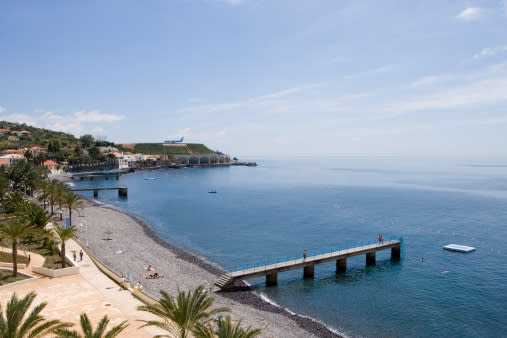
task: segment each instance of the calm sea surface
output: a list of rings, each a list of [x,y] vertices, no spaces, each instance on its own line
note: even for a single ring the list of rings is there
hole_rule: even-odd
[[[228,269],[251,263],[269,262],[282,257],[300,257],[304,249],[311,255],[325,250],[348,247],[376,239],[379,233],[403,238],[402,260],[391,263],[389,250],[377,254],[377,264],[366,268],[364,255],[349,259],[346,274],[335,274],[334,263],[316,265],[314,279],[303,279],[300,270],[278,274],[279,286],[266,288],[263,279],[250,280],[254,288],[274,302],[295,312],[313,317],[342,333],[353,336],[463,336],[468,337],[507,336],[507,187],[507,160],[403,160],[395,158],[335,158],[329,159],[300,158],[287,160],[257,159],[259,167],[200,168],[143,172],[122,176],[119,181],[74,182],[76,186],[128,186],[129,199],[119,200],[116,192],[100,192],[99,200],[138,215],[150,223],[161,237],[204,256]],[[445,251],[442,246],[451,243],[475,246],[477,251],[467,254]],[[208,194],[214,188],[218,194]]]

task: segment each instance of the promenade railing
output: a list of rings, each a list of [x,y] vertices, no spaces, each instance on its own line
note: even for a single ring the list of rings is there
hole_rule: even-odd
[[[233,265],[227,266],[227,271],[232,272],[240,271],[244,270],[253,269],[259,271],[265,270],[268,266],[285,262],[289,262],[293,261],[295,263],[299,260],[303,258],[302,253],[286,256],[285,256],[258,261],[254,263],[249,263],[237,265]],[[354,245],[350,245],[331,248],[327,248],[323,250],[307,250],[307,254],[306,259],[310,259],[314,257],[326,254],[354,249],[375,244],[380,244],[379,240],[371,240],[369,241],[359,242]],[[383,237],[383,242],[391,241],[396,240],[402,241],[401,237],[398,237],[393,235],[391,236]]]

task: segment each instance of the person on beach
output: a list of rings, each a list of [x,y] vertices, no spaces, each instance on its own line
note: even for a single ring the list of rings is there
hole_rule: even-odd
[[[303,259],[306,259],[307,253],[305,249],[303,252]]]
[[[80,258],[80,261],[84,260],[83,259],[83,252],[81,249],[79,254]]]
[[[75,262],[76,260],[76,255],[77,257],[76,252],[77,251],[73,251],[73,258]]]
[[[120,283],[120,287],[119,291],[122,291],[120,290],[125,289],[125,280],[126,280],[124,276],[123,277],[123,273],[121,276]]]
[[[153,269],[151,265],[152,264],[148,265],[147,269],[145,270],[148,271],[152,271]]]

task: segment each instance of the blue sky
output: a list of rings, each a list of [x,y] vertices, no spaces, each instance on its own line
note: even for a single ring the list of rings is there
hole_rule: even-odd
[[[352,1],[200,0],[20,1],[2,0],[0,4],[0,118],[73,133],[77,136],[88,133],[119,143],[159,142],[168,137],[185,136],[185,142],[203,142],[214,149],[241,156],[264,155],[342,155],[491,156],[505,159],[507,140],[507,1]]]

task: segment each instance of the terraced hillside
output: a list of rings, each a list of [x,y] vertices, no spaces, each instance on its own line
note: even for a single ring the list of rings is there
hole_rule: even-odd
[[[131,149],[133,153],[152,154],[165,154],[169,155],[174,154],[215,154],[215,152],[211,150],[203,144],[171,144],[149,143],[138,143],[136,144],[124,144],[123,147]]]

